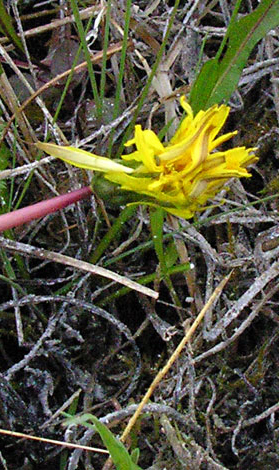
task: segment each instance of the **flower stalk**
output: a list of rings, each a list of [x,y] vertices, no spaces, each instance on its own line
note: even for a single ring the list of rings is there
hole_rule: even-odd
[[[89,196],[92,194],[92,190],[90,186],[88,186],[71,192],[66,194],[60,195],[50,199],[39,202],[30,206],[25,207],[12,212],[0,215],[0,231],[4,231],[24,224],[36,219],[43,217],[49,214],[60,210]]]

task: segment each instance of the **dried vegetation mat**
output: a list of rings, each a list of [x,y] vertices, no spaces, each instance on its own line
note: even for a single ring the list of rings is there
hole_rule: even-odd
[[[7,430],[87,446],[101,447],[100,439],[93,429],[80,425],[65,426],[65,413],[81,418],[84,413],[96,415],[116,436],[121,434],[159,371],[163,371],[143,404],[142,412],[126,439],[129,449],[140,448],[139,466],[145,469],[210,470],[279,468],[278,439],[279,380],[278,375],[279,329],[278,301],[279,249],[278,179],[279,157],[279,41],[277,28],[271,30],[253,51],[229,104],[232,108],[226,131],[238,130],[233,145],[257,147],[259,160],[252,168],[252,179],[231,183],[229,192],[222,191],[209,206],[190,221],[166,215],[161,236],[162,251],[159,264],[155,222],[150,226],[150,210],[146,205],[128,206],[110,196],[107,200],[94,195],[60,211],[3,233],[0,239],[1,272],[0,277],[0,427]],[[225,0],[176,2],[166,1],[53,1],[37,2],[12,0],[0,3],[2,12],[0,46],[0,123],[2,137],[0,151],[0,196],[2,213],[10,211],[90,184],[91,172],[67,166],[59,160],[41,155],[34,143],[48,139],[59,144],[70,144],[106,156],[119,156],[135,122],[159,132],[166,124],[165,133],[171,135],[182,115],[177,96],[187,95],[200,65],[215,54],[226,31],[235,3]],[[59,468],[63,470],[112,468],[106,456],[80,448],[74,449],[1,434],[0,467],[7,470]],[[249,0],[241,2],[240,16],[251,12],[259,3]],[[187,334],[201,310],[204,316],[202,323]],[[175,351],[179,351],[168,368],[163,368]]]

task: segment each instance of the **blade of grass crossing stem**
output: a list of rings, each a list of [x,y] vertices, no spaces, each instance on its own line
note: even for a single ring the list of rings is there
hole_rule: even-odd
[[[31,170],[31,171],[27,178],[26,182],[25,182],[22,190],[20,195],[19,196],[16,204],[15,205],[14,210],[17,210],[19,207],[28,189],[32,179],[33,175],[33,174],[35,170]]]
[[[163,240],[163,228],[165,212],[163,209],[159,208],[154,209],[150,208],[150,217],[152,238],[154,245],[155,251],[159,261],[160,271],[160,275],[164,280],[176,305],[180,306],[180,302],[178,297],[173,286],[171,279],[168,273],[164,251]]]
[[[115,465],[117,470],[143,470],[139,466],[134,463],[131,457],[123,444],[119,440],[115,438],[111,431],[94,416],[92,414],[91,419],[94,424],[96,429],[100,435],[104,445],[105,445],[109,452],[112,460]]]
[[[122,87],[124,72],[126,57],[128,41],[129,29],[131,16],[132,0],[127,0],[126,5],[125,20],[124,27],[123,42],[123,46],[121,52],[120,62],[116,90],[115,99],[114,101],[113,120],[117,118],[119,114]],[[108,154],[110,157],[112,149],[114,130],[112,130],[108,150]]]
[[[9,191],[5,181],[3,180],[0,181],[0,196],[1,204],[0,213],[3,214],[12,211],[12,205],[14,190],[14,178],[11,178],[11,181],[9,185]],[[9,167],[13,169],[15,168],[16,160],[16,135],[13,144],[13,152],[9,150],[7,146],[2,142],[0,146],[0,171],[6,170]]]
[[[246,64],[250,54],[255,45],[273,28],[279,25],[279,0],[262,0],[257,8],[251,13],[235,22],[235,16],[233,16],[231,25],[229,25],[226,41],[227,49],[222,59],[219,51],[216,57],[206,62],[196,80],[191,91],[189,100],[195,114],[201,109],[205,110],[215,104],[220,104],[222,101],[227,102],[236,88],[241,75],[242,71]],[[221,43],[221,53],[225,44]]]
[[[104,252],[108,247],[121,233],[123,229],[125,222],[133,215],[136,210],[137,206],[134,205],[130,206],[126,206],[121,212],[119,216],[116,220],[112,226],[103,238],[97,247],[94,251],[90,258],[90,263],[96,264]]]
[[[71,5],[73,13],[77,27],[80,39],[87,64],[89,77],[90,81],[96,106],[96,110],[97,118],[101,120],[102,112],[102,105],[98,91],[97,84],[93,67],[90,56],[90,53],[87,45],[85,33],[83,27],[78,8],[78,4],[76,0],[70,0]]]
[[[15,130],[14,133],[15,139],[14,139],[12,152],[10,152],[12,162],[12,168],[15,168],[17,163],[17,157],[16,138],[17,130]],[[8,212],[12,210],[12,206],[14,194],[15,180],[15,178],[11,178],[10,187],[10,196]]]
[[[16,204],[14,206],[14,210],[17,210],[19,207],[29,187],[33,176],[34,170],[32,170],[25,181],[21,192],[19,196],[18,197]],[[15,166],[16,158],[16,154],[17,128],[16,123],[15,121],[14,132],[14,137],[13,152],[13,156],[14,160],[13,163],[13,167]],[[12,182],[12,186],[13,188],[13,184]]]
[[[160,64],[163,55],[165,51],[166,47],[173,25],[176,13],[180,3],[180,0],[176,0],[172,9],[169,21],[164,37],[155,61],[152,67],[151,72],[144,87],[132,120],[126,130],[124,134],[116,156],[118,158],[120,157],[123,151],[125,142],[127,141],[135,125],[137,119],[141,111],[141,109],[147,96],[151,86],[154,77]]]
[[[103,55],[101,72],[100,83],[100,99],[102,105],[103,103],[105,93],[106,77],[107,69],[106,71],[107,57],[107,53],[109,42],[110,22],[111,6],[112,0],[108,0],[107,3],[106,11],[105,26],[104,36],[103,51]]]
[[[12,191],[8,191],[7,185],[5,180],[1,180],[0,183],[0,202],[1,204],[0,209],[0,213],[2,214],[10,211],[11,209],[11,205],[12,197],[11,195]],[[11,153],[4,143],[3,142],[0,146],[0,171],[2,171],[6,170],[9,164],[9,160],[11,160],[12,153],[11,155]],[[11,184],[12,187],[13,182],[13,178]],[[14,168],[14,165],[12,165],[12,168]]]
[[[125,258],[125,257],[132,256],[138,252],[139,251],[143,252],[153,247],[154,245],[152,240],[149,240],[149,241],[141,243],[131,249],[127,250],[120,254],[116,256],[106,260],[103,264],[103,267],[106,267],[116,263]],[[169,233],[164,235],[164,241],[173,238],[173,234]]]

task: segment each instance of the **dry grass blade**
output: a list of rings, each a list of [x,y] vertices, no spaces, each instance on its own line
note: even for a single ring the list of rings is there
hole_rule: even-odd
[[[72,73],[72,69],[69,69],[64,72],[58,75],[44,85],[33,93],[30,97],[23,102],[21,106],[18,106],[16,110],[7,123],[7,124],[0,140],[0,143],[4,139],[10,127],[13,122],[27,106],[46,90],[53,86],[60,81],[67,77]],[[110,57],[114,54],[121,51],[122,45],[120,42],[110,47],[107,52],[107,56]],[[93,64],[98,63],[102,60],[103,56],[103,52],[99,52],[94,54],[91,59]],[[74,73],[77,73],[87,68],[87,62],[85,61],[73,68]],[[64,144],[67,144],[67,140],[63,137]],[[130,41],[129,46],[133,45]],[[32,140],[36,141],[36,137]]]
[[[55,159],[54,157],[49,156],[39,161],[33,162],[29,164],[23,165],[19,167],[12,169],[4,170],[0,172],[0,180],[2,180],[16,177],[17,176],[27,173],[29,173],[33,170],[42,166],[49,163]]]
[[[4,248],[10,251],[20,253],[25,256],[29,256],[60,263],[77,269],[83,271],[98,275],[110,279],[131,289],[139,292],[142,294],[147,295],[157,300],[159,294],[151,289],[141,285],[125,277],[106,269],[65,255],[29,245],[17,242],[0,237],[0,245]]]
[[[254,299],[256,295],[264,289],[267,284],[277,276],[279,275],[279,261],[275,261],[261,276],[259,276],[246,292],[242,295],[228,312],[219,321],[210,331],[206,333],[206,339],[213,340],[219,337],[231,323],[232,321],[236,319],[247,305]]]
[[[25,439],[32,440],[59,446],[66,447],[72,449],[79,449],[88,451],[92,452],[96,452],[104,454],[108,454],[109,452],[107,450],[103,449],[96,448],[88,446],[84,446],[76,444],[60,441],[41,437],[28,435],[28,434],[2,429],[0,429],[0,434],[3,434],[11,436]]]
[[[42,34],[53,29],[56,29],[67,24],[74,23],[75,19],[73,14],[62,19],[53,20],[45,25],[39,26],[26,31],[24,33],[25,38],[36,36],[39,34]],[[90,18],[92,14],[93,14],[99,10],[99,6],[92,6],[80,11],[80,15],[82,19],[86,19]],[[0,40],[0,44],[5,44],[10,40],[6,37],[2,37]],[[35,12],[34,17],[39,17]],[[47,11],[44,13],[49,14],[49,12]]]
[[[36,136],[26,116],[21,114],[21,111],[18,103],[16,94],[14,92],[4,71],[2,71],[0,77],[0,96],[7,105],[10,111],[13,113],[14,119],[16,118],[25,140],[29,143],[33,143]],[[31,148],[31,152],[35,157],[36,152],[34,148]]]

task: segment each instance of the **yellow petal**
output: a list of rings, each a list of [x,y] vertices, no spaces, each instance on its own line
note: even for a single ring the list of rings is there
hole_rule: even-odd
[[[164,148],[160,141],[154,132],[150,130],[142,130],[141,125],[135,125],[135,138],[130,141],[136,143],[137,151],[133,153],[133,158],[137,161],[142,162],[149,172],[158,172],[163,169],[157,163],[155,156],[164,151]],[[122,159],[126,160],[130,160],[132,158],[128,155],[122,155]]]
[[[179,143],[178,139],[174,145],[170,145],[166,147],[164,153],[160,156],[160,160],[164,161],[168,161],[170,160],[175,161],[181,158],[186,151],[187,151],[194,145],[201,134],[203,132],[209,127],[212,133],[211,124],[212,120],[216,112],[216,105],[205,112],[199,112],[194,120],[197,120],[197,124],[195,128],[192,129],[191,136],[187,131],[185,136],[181,135],[181,139]],[[199,115],[202,116],[199,120],[196,119]]]
[[[120,172],[131,173],[134,171],[133,169],[120,164],[108,158],[102,157],[74,147],[66,146],[58,146],[54,144],[43,143],[39,142],[36,146],[47,153],[56,157],[64,161],[77,167],[91,170],[95,170],[103,172]]]
[[[230,139],[238,133],[238,131],[235,131],[228,133],[221,136],[211,142],[209,146],[209,150],[210,152],[217,147],[223,143]]]
[[[126,174],[122,172],[115,172],[113,173],[107,173],[105,176],[106,179],[112,182],[120,185],[122,190],[123,189],[128,190],[142,194],[147,194],[149,185],[153,181],[151,178],[137,177],[131,176]]]

